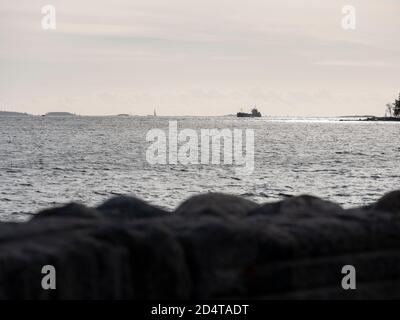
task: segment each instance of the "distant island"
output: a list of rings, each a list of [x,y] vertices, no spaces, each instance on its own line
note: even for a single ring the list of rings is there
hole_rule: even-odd
[[[356,116],[359,118],[358,121],[377,121],[384,122],[382,121],[389,122],[400,122],[400,95],[399,93],[399,98],[394,101],[396,102],[392,103],[387,103],[386,105],[386,109],[385,116],[381,117],[375,116]],[[346,120],[342,119],[339,121],[355,121],[353,120]],[[349,116],[347,118],[351,118],[354,116]],[[340,117],[342,118],[346,118],[346,117]]]
[[[75,114],[67,112],[51,112],[47,113],[43,116],[50,117],[71,117],[76,116]]]
[[[399,93],[399,98],[394,101],[396,102],[392,103],[387,103],[386,105],[386,109],[385,116],[383,117],[377,117],[373,116],[366,119],[363,121],[396,121],[400,122],[400,95]]]
[[[16,112],[10,111],[0,111],[0,116],[29,116],[29,114],[25,113]]]
[[[366,118],[375,117],[372,115],[347,115],[343,116],[339,116],[338,118]]]
[[[398,117],[377,117],[373,116],[375,117],[370,117],[366,119],[360,119],[360,121],[385,121],[400,122],[400,118]]]

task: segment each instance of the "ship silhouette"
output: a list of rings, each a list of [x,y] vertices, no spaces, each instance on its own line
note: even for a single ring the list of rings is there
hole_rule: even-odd
[[[251,113],[238,112],[237,115],[237,117],[262,117],[261,113],[256,109],[258,108],[253,108],[251,111]]]

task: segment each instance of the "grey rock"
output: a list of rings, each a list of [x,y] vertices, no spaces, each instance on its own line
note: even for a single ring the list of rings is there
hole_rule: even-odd
[[[0,299],[155,299],[162,298],[181,299],[190,297],[191,283],[182,247],[164,227],[155,225],[139,226],[115,223],[106,219],[97,221],[94,225],[91,220],[80,220],[79,224],[70,218],[69,219],[40,219],[21,224],[17,230],[19,235],[12,240],[0,243]],[[41,287],[41,268],[45,265],[53,265],[57,272],[57,290],[44,291]]]
[[[152,218],[157,217],[164,216],[168,213],[161,209],[155,207],[139,199],[133,197],[125,196],[118,196],[120,197],[115,197],[105,202],[97,208],[104,216],[114,218],[130,219],[147,218]]]
[[[377,202],[373,207],[374,209],[379,210],[396,213],[400,213],[400,191],[395,191],[389,193],[385,195],[379,200]]]
[[[175,213],[187,217],[197,217],[207,215],[215,216],[225,218],[227,219],[244,217],[252,210],[258,207],[259,205],[253,202],[236,196],[219,193],[209,193],[207,194],[197,195],[185,201],[176,209]]]
[[[313,196],[307,195],[301,195],[303,196],[291,197],[287,198],[281,201],[273,203],[268,203],[261,206],[250,212],[250,215],[289,215],[295,218],[301,218],[312,217],[316,215],[329,214],[327,215],[342,213],[343,211],[341,206],[332,202],[321,199]]]
[[[92,208],[89,208],[81,204],[75,203],[71,203],[64,206],[48,209],[43,210],[33,216],[33,219],[50,218],[69,218],[90,219],[97,219],[101,218],[98,211]]]
[[[197,218],[195,223],[187,223],[183,220],[180,228],[174,227],[175,233],[184,250],[192,276],[193,286],[192,298],[201,299],[221,297],[229,292],[229,295],[242,295],[246,290],[243,282],[242,275],[248,267],[254,263],[258,254],[257,237],[257,230],[253,230],[246,225],[241,224],[241,220],[231,221],[211,216],[203,216]]]

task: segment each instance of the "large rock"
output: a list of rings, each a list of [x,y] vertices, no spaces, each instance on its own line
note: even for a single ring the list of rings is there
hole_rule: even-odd
[[[64,206],[48,209],[43,210],[38,213],[34,215],[34,219],[47,218],[68,218],[73,219],[71,218],[84,219],[98,219],[102,217],[99,214],[99,212],[92,208],[89,208],[81,204],[76,203],[72,203]]]
[[[130,219],[147,218],[152,218],[157,217],[164,216],[168,213],[161,209],[155,207],[139,199],[133,197],[125,196],[119,196],[111,199],[105,202],[97,208],[104,216],[114,218]]]
[[[192,197],[181,204],[174,213],[187,217],[197,217],[207,215],[215,216],[229,219],[237,217],[244,217],[252,210],[258,207],[259,205],[253,202],[236,196],[218,193],[209,193]]]
[[[373,207],[374,209],[379,210],[396,213],[400,213],[400,191],[395,191],[385,195],[379,200],[377,202]]]
[[[5,227],[4,233],[10,235],[11,240],[2,239],[0,246],[0,299],[157,299],[167,297],[173,299],[190,297],[191,281],[182,247],[166,229],[157,225],[136,226],[132,225],[103,221],[94,222],[80,219],[78,224],[72,219],[40,219],[19,225],[11,236],[11,228]],[[56,290],[45,290],[41,289],[42,269],[45,264],[55,266],[57,283]]]
[[[332,202],[328,201],[312,196],[306,195],[295,197],[290,197],[278,202],[272,203],[267,203],[254,210],[250,212],[250,215],[289,215],[295,218],[299,218],[312,217],[316,215],[328,215],[342,213],[343,211],[341,206]]]
[[[255,262],[258,254],[257,237],[257,230],[253,230],[246,225],[241,223],[242,220],[227,220],[216,217],[206,215],[196,218],[196,224],[185,219],[180,222],[175,220],[173,225],[170,226],[183,248],[192,277],[193,285],[192,297],[197,298],[206,299],[220,297],[228,294],[240,296],[246,291],[242,276],[246,269]]]

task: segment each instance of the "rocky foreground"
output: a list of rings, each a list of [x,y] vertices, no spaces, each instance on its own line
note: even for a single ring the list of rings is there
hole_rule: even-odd
[[[74,204],[42,211],[26,223],[0,223],[0,299],[134,299],[239,298],[310,298],[319,299],[400,298],[400,190],[386,195],[376,203],[366,207],[344,210],[337,204],[309,196],[292,197],[280,202],[260,205],[237,197],[220,194],[207,194],[194,197],[186,201],[173,212],[166,212],[135,198],[119,197],[109,200],[96,209]],[[41,269],[44,265],[53,265],[56,270],[56,290],[43,290]],[[344,276],[341,272],[343,265],[353,265],[356,269],[356,290],[343,290],[341,283]]]

